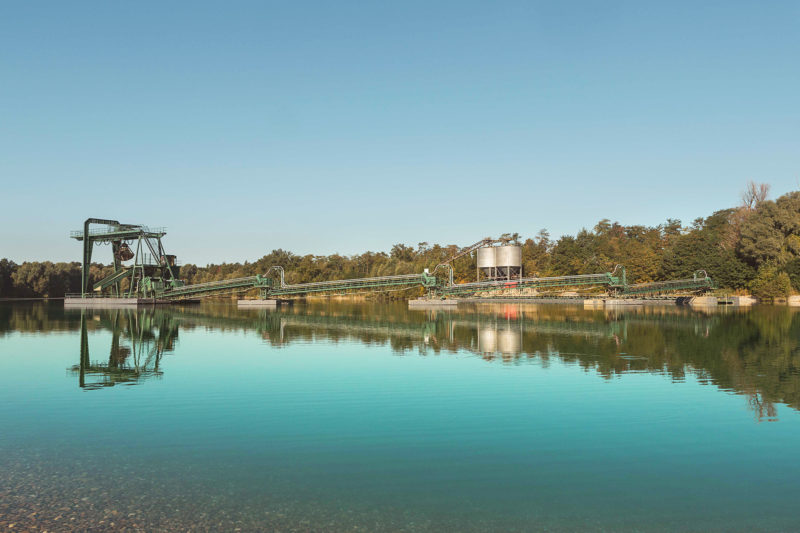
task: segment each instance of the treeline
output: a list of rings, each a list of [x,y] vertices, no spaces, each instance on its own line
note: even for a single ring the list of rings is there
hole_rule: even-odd
[[[761,298],[782,297],[800,290],[800,191],[789,193],[773,201],[767,199],[768,186],[751,183],[743,196],[743,205],[719,211],[685,226],[677,219],[654,227],[636,225],[626,226],[603,219],[591,230],[583,229],[575,235],[552,240],[546,229],[527,239],[515,233],[506,236],[509,241],[521,244],[524,274],[545,276],[595,273],[609,271],[618,263],[627,266],[629,282],[641,282],[690,277],[695,270],[704,269],[722,288],[749,292]],[[289,283],[414,273],[433,267],[454,255],[461,247],[420,242],[415,246],[396,243],[389,252],[367,252],[353,256],[331,255],[297,255],[278,248],[255,262],[212,264],[202,267],[191,264],[182,267],[180,276],[190,284],[264,273],[273,265],[283,266]],[[80,290],[80,263],[26,262],[20,265],[4,259],[0,261],[0,297],[57,297]],[[475,257],[466,256],[454,262],[456,282],[474,280],[476,265]],[[99,280],[110,272],[110,266],[93,264],[90,273],[91,280]]]
[[[7,259],[0,259],[0,298],[37,298],[46,297],[53,298],[62,297],[68,293],[80,293],[81,279],[81,262],[62,262],[54,263],[49,261],[37,262],[25,262],[19,265]],[[100,280],[113,272],[113,266],[94,263],[90,268],[90,283]]]

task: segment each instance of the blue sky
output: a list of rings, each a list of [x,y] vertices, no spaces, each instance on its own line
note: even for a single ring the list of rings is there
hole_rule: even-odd
[[[748,179],[772,183],[774,196],[800,188],[800,4],[796,2],[459,2],[217,2],[3,2],[0,15],[0,256],[17,260],[79,260],[80,246],[66,236],[90,215],[168,228],[165,245],[184,262],[251,261],[278,247],[302,253],[355,253],[422,241],[466,244],[505,232],[571,234],[604,218],[653,226],[674,217],[687,222],[736,203]]]

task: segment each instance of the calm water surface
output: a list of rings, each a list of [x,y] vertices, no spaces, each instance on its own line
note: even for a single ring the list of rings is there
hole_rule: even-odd
[[[778,307],[704,312],[675,307],[595,311],[548,305],[486,305],[446,310],[408,310],[404,304],[309,303],[275,311],[239,310],[228,304],[166,309],[83,311],[42,304],[0,305],[0,528],[67,530],[137,529],[141,530],[428,531],[542,530],[555,531],[798,531],[800,521],[800,312]]]

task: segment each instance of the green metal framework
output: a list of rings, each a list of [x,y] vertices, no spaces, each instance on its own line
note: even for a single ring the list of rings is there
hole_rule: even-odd
[[[81,298],[91,297],[96,294],[101,295],[103,290],[110,288],[113,296],[120,297],[154,297],[163,290],[179,287],[183,284],[178,278],[179,269],[174,257],[166,254],[161,238],[167,233],[163,228],[149,228],[141,225],[123,224],[115,220],[95,218],[89,218],[84,223],[83,230],[72,231],[70,236],[83,243],[83,250],[81,272]],[[94,246],[111,244],[114,272],[110,275],[89,287],[90,269]],[[122,290],[122,281],[129,280],[127,291]],[[133,259],[133,264],[125,267],[122,262]],[[130,245],[135,246],[135,253],[130,250]],[[125,251],[131,254],[129,258],[125,258]]]
[[[149,298],[167,301],[177,301],[244,292],[258,288],[261,299],[312,294],[399,290],[420,287],[428,290],[429,297],[438,298],[465,297],[511,289],[554,289],[570,287],[601,287],[619,296],[630,296],[685,291],[699,292],[715,288],[714,284],[704,271],[695,272],[694,278],[632,285],[628,285],[625,268],[618,265],[612,272],[550,277],[530,277],[511,280],[493,280],[459,284],[453,282],[452,266],[448,262],[441,264],[431,273],[386,276],[293,284],[286,284],[283,267],[273,266],[265,274],[189,285],[178,278],[179,270],[174,256],[166,254],[161,239],[166,233],[163,228],[149,228],[139,225],[123,224],[115,220],[90,218],[85,221],[83,230],[72,232],[71,237],[83,242],[81,297],[106,296],[103,291],[109,289],[112,296],[128,298]],[[112,246],[114,272],[89,287],[89,273],[94,245],[108,244]],[[447,278],[441,280],[436,274],[439,269],[448,269]],[[465,249],[470,250],[482,244],[485,240]],[[126,266],[121,263],[133,259],[133,264]],[[123,284],[125,280],[129,281],[124,291]],[[129,248],[134,245],[135,253]]]
[[[602,287],[619,296],[651,295],[667,293],[684,292],[702,292],[715,289],[716,285],[705,271],[696,271],[693,278],[628,285],[625,267],[619,265],[611,272],[597,274],[577,275],[550,277],[532,277],[515,280],[488,281],[459,284],[450,283],[444,287],[437,289],[436,294],[442,296],[464,297],[473,296],[479,293],[495,292],[507,289],[522,289],[526,288],[541,289],[554,289],[572,287],[579,288]]]
[[[287,285],[270,290],[270,296],[283,296],[304,294],[338,292],[336,293],[366,290],[393,289],[399,289],[418,286],[429,288],[437,287],[437,279],[428,273],[416,274],[338,280]]]
[[[160,292],[158,298],[166,300],[181,300],[243,292],[256,288],[261,289],[261,297],[265,299],[270,297],[293,296],[318,293],[346,293],[367,290],[396,289],[411,288],[417,286],[434,288],[437,283],[436,278],[428,274],[420,274],[351,279],[295,284],[286,284],[283,280],[283,270],[279,267],[272,267],[281,273],[280,282],[276,284],[274,280],[267,274],[189,285]]]
[[[508,289],[537,288],[554,288],[600,286],[617,287],[623,286],[622,279],[610,273],[552,277],[538,277],[524,278],[508,281],[489,281],[449,285],[438,290],[437,294],[444,296],[470,296],[478,293],[498,291]]]
[[[620,292],[623,296],[646,295],[681,292],[685,291],[694,292],[717,289],[717,286],[704,270],[700,270],[695,272],[692,278],[628,285],[624,286]]]
[[[159,292],[157,296],[160,299],[177,301],[182,300],[244,292],[257,288],[268,291],[274,281],[267,277],[259,275],[245,277],[204,283],[193,284],[166,290]]]

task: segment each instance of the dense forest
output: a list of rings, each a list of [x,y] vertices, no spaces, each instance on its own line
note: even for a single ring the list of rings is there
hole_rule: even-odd
[[[724,289],[749,292],[760,298],[781,297],[800,291],[800,191],[791,192],[773,200],[767,199],[769,186],[750,183],[742,196],[742,205],[716,212],[706,218],[698,218],[688,226],[673,218],[655,227],[635,225],[625,226],[604,218],[594,228],[552,240],[546,229],[526,239],[516,233],[505,236],[510,242],[522,244],[524,274],[544,276],[609,272],[617,263],[627,266],[629,281],[641,282],[688,277],[696,270],[703,269]],[[212,264],[202,267],[188,263],[181,268],[181,275],[189,284],[264,273],[272,265],[283,265],[288,283],[359,277],[414,273],[430,268],[454,255],[461,247],[420,242],[415,246],[395,244],[389,252],[365,252],[354,256],[330,255],[297,255],[278,248],[255,262]],[[0,298],[60,297],[67,293],[80,291],[80,263],[25,262],[19,265],[3,258],[0,262]],[[461,282],[475,279],[475,257],[465,256],[455,262],[455,280]],[[97,281],[112,271],[109,265],[93,264],[89,274]]]

